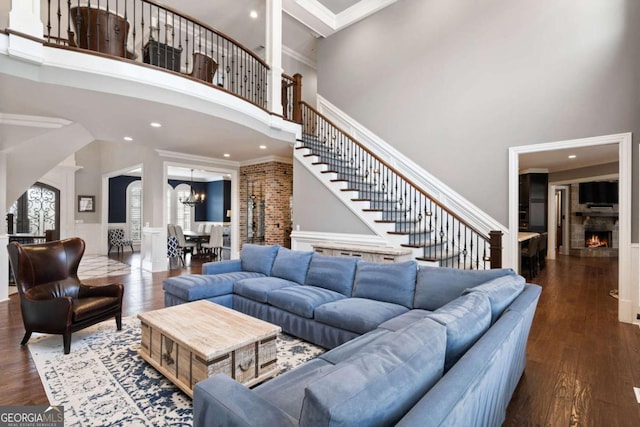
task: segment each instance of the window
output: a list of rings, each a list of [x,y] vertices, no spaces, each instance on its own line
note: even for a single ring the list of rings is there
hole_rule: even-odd
[[[140,242],[142,237],[142,201],[143,199],[142,184],[141,180],[137,180],[128,185],[127,190],[127,225],[129,229],[129,238],[135,242]]]
[[[194,207],[186,205],[179,202],[180,199],[186,199],[190,195],[191,191],[191,187],[187,184],[180,184],[175,188],[176,200],[176,211],[175,224],[181,226],[184,231],[190,231],[193,218]]]

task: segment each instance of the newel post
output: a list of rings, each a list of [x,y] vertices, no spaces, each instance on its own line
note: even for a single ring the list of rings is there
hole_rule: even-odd
[[[293,75],[294,82],[293,91],[293,121],[297,123],[302,123],[302,108],[301,104],[302,100],[302,75],[298,73]]]
[[[493,230],[489,232],[490,256],[490,265],[491,269],[502,268],[502,237],[503,233],[498,230]]]

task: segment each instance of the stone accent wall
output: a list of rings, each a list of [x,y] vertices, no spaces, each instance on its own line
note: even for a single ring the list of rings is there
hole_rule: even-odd
[[[240,245],[247,242],[248,209],[250,200],[255,204],[254,212],[258,214],[255,219],[256,228],[260,227],[261,219],[264,225],[264,238],[261,242],[255,239],[254,243],[276,244],[290,248],[291,220],[290,202],[293,188],[293,165],[279,162],[269,162],[240,167],[239,191],[240,207],[239,223],[240,233]],[[260,203],[264,203],[264,217],[260,218],[261,213]]]
[[[618,205],[614,205],[612,209],[593,209],[584,204],[579,203],[579,184],[572,184],[570,190],[570,253],[572,256],[587,257],[617,257],[619,244],[618,213]],[[589,248],[585,247],[585,229],[604,231],[611,231],[612,237],[611,247],[606,248]]]

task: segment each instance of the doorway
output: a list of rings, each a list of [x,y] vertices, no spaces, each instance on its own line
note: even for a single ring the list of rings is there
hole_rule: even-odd
[[[20,197],[8,210],[10,220],[7,227],[10,234],[15,233],[27,234],[44,238],[47,231],[51,233],[54,238],[59,235],[60,223],[60,190],[52,186],[40,182],[36,182],[24,193]]]
[[[631,133],[620,134],[530,145],[509,148],[509,247],[514,249],[510,250],[507,256],[511,257],[511,265],[518,265],[517,237],[519,221],[519,201],[518,189],[520,165],[520,156],[530,153],[538,153],[557,154],[563,150],[579,150],[585,147],[593,147],[613,145],[617,146],[619,186],[619,210],[620,214],[618,223],[619,233],[618,284],[619,295],[618,304],[618,317],[621,322],[634,323],[638,297],[638,285],[637,280],[633,280],[630,273],[631,257],[631,176],[632,140]],[[554,206],[549,215],[552,220],[550,226],[557,227]],[[555,200],[555,192],[550,194],[551,200]],[[556,238],[550,246],[555,248]]]

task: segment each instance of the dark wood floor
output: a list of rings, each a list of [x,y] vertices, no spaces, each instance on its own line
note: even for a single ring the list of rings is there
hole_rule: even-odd
[[[605,259],[560,257],[557,261],[547,261],[547,268],[532,281],[544,286],[530,335],[527,353],[527,368],[508,409],[506,426],[640,426],[640,406],[635,399],[633,387],[640,387],[640,329],[636,326],[619,323],[617,319],[617,300],[609,295],[609,291],[617,288],[617,262]],[[18,346],[23,334],[18,298],[16,294],[7,302],[0,303],[0,355],[3,371],[0,375],[0,405],[44,405],[48,402],[27,348]],[[162,279],[168,276],[189,272],[200,273],[200,265],[195,261],[189,268],[165,273],[134,272],[117,280],[125,284],[124,316],[163,307]],[[89,284],[105,284],[105,280],[95,279]]]

